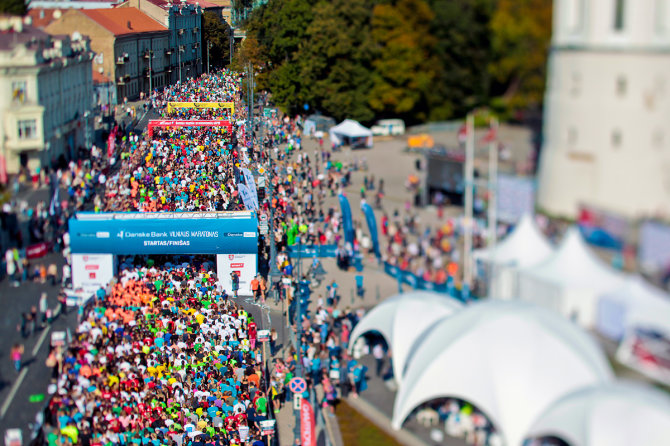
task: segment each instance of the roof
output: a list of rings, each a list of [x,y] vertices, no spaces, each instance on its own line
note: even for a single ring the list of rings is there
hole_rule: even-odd
[[[474,251],[474,257],[496,264],[512,264],[520,268],[528,267],[537,264],[552,254],[553,248],[536,225],[533,218],[530,214],[525,214],[511,233],[498,244],[494,247],[489,247]]]
[[[557,400],[582,387],[611,381],[613,375],[605,355],[597,344],[588,334],[566,319],[540,307],[517,301],[504,301],[489,300],[473,304],[436,323],[415,347],[409,361],[395,401],[392,425],[398,430],[410,413],[421,404],[441,397],[455,397],[471,403],[487,417],[509,446],[519,446],[533,421]]]
[[[534,423],[528,434],[528,438],[537,438],[545,436],[555,436],[574,446],[621,446],[633,444],[648,445],[663,445],[668,443],[670,419],[670,399],[667,394],[652,387],[631,382],[617,382],[581,389],[556,402]]]
[[[199,6],[204,9],[207,8],[221,8],[224,6],[203,0],[186,0],[186,4],[190,5]],[[166,9],[171,6],[178,6],[182,3],[178,1],[169,2],[166,0],[147,0],[148,2],[160,7]]]
[[[32,21],[32,25],[38,28],[42,28],[48,25],[62,16],[63,11],[57,8],[33,8],[28,11],[28,15]]]
[[[12,30],[0,31],[0,50],[8,50],[15,47],[17,45],[27,43],[34,39],[38,40],[44,40],[49,38],[49,34],[35,27],[23,25],[23,30],[20,32],[16,32]]]
[[[81,13],[87,16],[117,36],[149,32],[167,31],[166,27],[134,7],[127,8],[95,9],[89,9],[81,10]]]
[[[110,78],[106,75],[95,70],[93,70],[93,74],[92,79],[93,77],[93,82],[97,84],[103,83],[108,83],[110,82]]]

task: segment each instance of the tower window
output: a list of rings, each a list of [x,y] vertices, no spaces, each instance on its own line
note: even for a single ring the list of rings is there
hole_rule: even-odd
[[[615,149],[621,148],[620,147],[622,143],[622,138],[621,131],[617,129],[612,132],[611,140],[612,146]]]
[[[615,6],[614,29],[617,31],[622,31],[624,28],[624,22],[625,4],[624,0],[615,0]]]
[[[568,130],[567,139],[569,145],[574,146],[577,141],[577,132],[576,128],[572,127],[571,126]]]
[[[616,86],[616,90],[619,97],[625,96],[627,89],[627,80],[625,76],[621,75],[617,77]]]

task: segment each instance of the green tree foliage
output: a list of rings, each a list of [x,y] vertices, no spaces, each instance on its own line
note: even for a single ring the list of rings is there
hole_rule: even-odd
[[[429,5],[423,0],[400,0],[393,4],[379,4],[374,7],[371,25],[373,40],[379,51],[373,63],[373,86],[369,94],[370,105],[379,114],[385,116],[401,116],[406,118],[426,120],[428,100],[439,62],[434,55],[434,47],[437,42],[430,29],[434,14]]]
[[[205,64],[207,61],[207,54],[208,44],[210,44],[209,53],[209,61],[211,67],[216,67],[227,66],[230,61],[230,28],[226,22],[218,15],[209,11],[205,11],[202,16],[202,41],[201,46],[203,50],[203,57]]]
[[[252,62],[258,71],[257,86],[271,91],[274,102],[284,110],[293,113],[302,111],[306,102],[312,110],[319,110],[338,119],[348,117],[368,123],[382,117],[401,117],[410,122],[459,118],[475,107],[488,104],[501,88],[523,104],[540,97],[543,89],[548,27],[543,28],[551,13],[550,0],[272,0],[255,11],[247,25],[247,38],[237,56],[240,61]]]
[[[0,13],[6,14],[17,15],[25,15],[27,12],[27,5],[25,0],[2,0],[0,3]]]
[[[552,0],[499,0],[490,24],[492,37],[494,59],[490,65],[489,70],[497,84],[495,88],[501,94],[510,108],[523,108],[540,104],[544,94],[546,71],[546,61],[551,35],[552,9]]]

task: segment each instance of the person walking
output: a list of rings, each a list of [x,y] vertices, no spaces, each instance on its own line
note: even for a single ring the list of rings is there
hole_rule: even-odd
[[[255,301],[259,301],[258,300],[260,296],[260,285],[259,278],[258,280],[259,274],[252,279],[250,284],[251,286],[251,290]]]
[[[46,325],[47,321],[48,303],[47,298],[47,294],[46,292],[42,292],[40,297],[39,304],[39,310],[41,322],[41,326],[43,329]]]
[[[235,271],[231,272],[231,278],[233,295],[236,299],[238,297],[239,283],[239,277]]]
[[[376,374],[378,377],[382,375],[381,374],[384,362],[384,357],[385,355],[383,347],[381,343],[377,343],[373,348],[373,355],[375,359],[376,363]]]
[[[10,358],[15,368],[17,373],[20,372],[21,367],[22,363],[22,356],[24,352],[24,348],[23,345],[16,343],[11,349],[10,354]]]
[[[34,306],[31,306],[30,314],[31,328],[30,327],[31,334],[35,334],[37,330],[38,318],[38,311],[37,306],[33,305]]]

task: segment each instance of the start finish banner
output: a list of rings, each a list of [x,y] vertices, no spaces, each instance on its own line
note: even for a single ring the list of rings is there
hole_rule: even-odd
[[[178,108],[190,108],[203,109],[207,108],[218,109],[230,109],[233,114],[235,109],[233,102],[168,102],[167,110],[169,114],[173,109]]]
[[[177,213],[174,218],[157,217],[153,218],[138,218],[137,213],[128,213],[117,218],[105,218],[105,214],[97,214],[93,217],[86,218],[76,217],[69,220],[69,228],[71,252],[75,254],[250,254],[257,254],[258,246],[257,219],[255,213],[244,213],[240,216],[230,213],[231,217],[205,217],[179,218]]]

